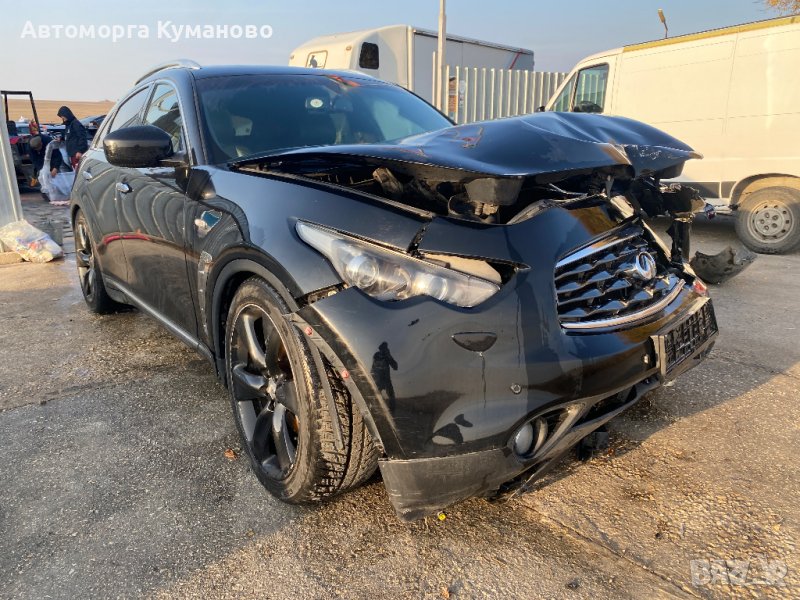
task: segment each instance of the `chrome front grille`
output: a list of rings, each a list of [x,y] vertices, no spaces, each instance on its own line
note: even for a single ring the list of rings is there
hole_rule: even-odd
[[[557,263],[555,273],[555,284],[559,317],[563,327],[569,329],[585,329],[620,326],[645,318],[665,308],[682,290],[682,280],[669,272],[647,240],[641,228],[630,228],[575,252]]]

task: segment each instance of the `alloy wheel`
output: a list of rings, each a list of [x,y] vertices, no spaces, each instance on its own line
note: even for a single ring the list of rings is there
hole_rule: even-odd
[[[86,226],[85,221],[81,220],[77,223],[75,239],[76,249],[76,260],[78,271],[80,284],[84,295],[87,299],[92,297],[94,293],[96,285],[96,277],[95,258],[93,249]]]
[[[258,466],[268,477],[279,480],[287,477],[295,463],[298,447],[300,423],[298,416],[298,395],[290,361],[284,343],[276,326],[264,309],[256,305],[251,304],[242,307],[236,315],[230,342],[231,389],[234,397],[236,411],[243,433]]]

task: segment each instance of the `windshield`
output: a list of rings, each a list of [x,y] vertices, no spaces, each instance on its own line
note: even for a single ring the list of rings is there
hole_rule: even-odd
[[[384,142],[450,126],[450,122],[432,107],[416,96],[396,86],[360,79],[345,79],[336,75],[252,75],[200,78],[197,83],[208,148],[212,162],[221,163],[237,158],[281,149],[314,146]]]

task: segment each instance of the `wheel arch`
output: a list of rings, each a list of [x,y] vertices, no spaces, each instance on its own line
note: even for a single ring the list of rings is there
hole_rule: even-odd
[[[227,316],[233,299],[237,291],[244,282],[255,276],[261,277],[276,290],[294,314],[301,309],[297,299],[302,297],[303,293],[285,269],[265,253],[251,249],[239,249],[228,254],[225,260],[218,263],[216,273],[213,279],[209,278],[206,325],[218,376],[225,386],[228,386],[225,358],[225,335]],[[359,389],[346,380],[344,383],[350,393],[354,408],[360,412],[373,438],[380,448],[384,447],[381,435]],[[310,346],[319,370],[324,374],[323,358],[335,367],[340,363],[325,355],[312,343]],[[296,326],[295,321],[290,319],[292,327]]]
[[[730,203],[731,209],[737,209],[742,202],[751,194],[759,190],[770,187],[788,187],[796,189],[800,192],[800,177],[795,175],[778,173],[772,173],[770,174],[762,174],[750,176],[740,180],[735,184],[731,192]]]
[[[69,216],[70,216],[70,224],[74,227],[75,219],[77,213],[82,210],[82,205],[76,201],[71,204]]]
[[[75,222],[78,212],[82,213],[88,224],[91,235],[95,235],[99,230],[91,210],[87,208],[91,206],[90,200],[86,197],[82,195],[80,199],[72,201],[69,207],[70,225],[74,231]],[[96,252],[95,259],[102,272],[104,265],[104,259],[100,252]],[[96,244],[100,242],[97,238],[92,240]]]
[[[232,300],[240,286],[248,279],[255,276],[261,277],[276,290],[293,312],[299,309],[296,298],[301,294],[296,283],[281,265],[268,255],[250,248],[238,248],[227,252],[215,260],[216,264],[207,278],[206,297],[200,301],[205,303],[204,318],[204,325],[215,360],[217,373],[224,385],[228,384],[225,366],[224,343],[227,316]]]

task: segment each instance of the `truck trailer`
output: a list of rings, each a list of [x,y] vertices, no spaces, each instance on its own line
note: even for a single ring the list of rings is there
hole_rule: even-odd
[[[434,53],[437,47],[437,33],[407,25],[393,25],[377,28],[317,37],[296,48],[290,55],[289,65],[329,69],[355,70],[405,87],[430,102],[433,98]],[[530,50],[447,34],[445,56],[447,64],[471,67],[513,70],[534,70],[534,53]]]

